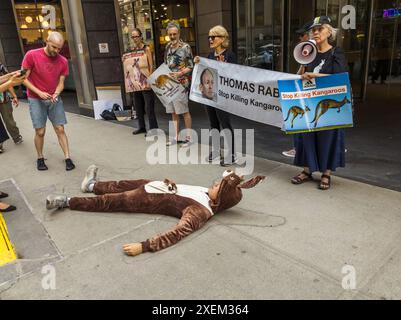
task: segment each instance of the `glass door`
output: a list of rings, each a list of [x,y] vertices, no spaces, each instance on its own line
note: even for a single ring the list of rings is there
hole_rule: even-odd
[[[401,28],[399,19],[401,8],[401,1],[392,1],[374,1],[374,16],[372,28],[372,37],[368,87],[366,96],[370,99],[399,101],[401,97]]]
[[[283,20],[284,0],[236,0],[237,44],[238,63],[254,67],[272,70],[283,71]]]

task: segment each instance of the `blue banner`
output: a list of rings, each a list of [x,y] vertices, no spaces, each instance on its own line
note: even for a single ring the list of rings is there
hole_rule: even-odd
[[[333,75],[315,78],[311,80],[279,80],[278,83],[280,94],[280,99],[285,126],[285,130],[287,134],[318,131],[340,128],[353,127],[352,106],[352,92],[348,73],[342,73]]]

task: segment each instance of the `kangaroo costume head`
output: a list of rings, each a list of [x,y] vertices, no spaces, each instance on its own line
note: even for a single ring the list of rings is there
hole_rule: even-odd
[[[244,176],[238,176],[233,170],[228,170],[223,173],[223,178],[220,182],[216,200],[211,200],[210,204],[212,209],[214,213],[216,213],[232,208],[240,202],[242,198],[242,189],[249,189],[254,187],[260,182],[265,179],[265,176],[258,176],[244,183]]]

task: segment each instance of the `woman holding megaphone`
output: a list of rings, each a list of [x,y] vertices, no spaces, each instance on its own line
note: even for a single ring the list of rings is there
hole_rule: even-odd
[[[327,190],[331,187],[331,173],[339,167],[345,167],[345,144],[344,129],[334,129],[332,130],[304,133],[299,135],[295,142],[296,155],[293,163],[297,166],[304,167],[304,170],[299,174],[291,179],[292,184],[301,184],[308,181],[313,181],[312,172],[321,172],[322,174],[318,189]],[[330,44],[335,42],[337,30],[332,27],[330,18],[326,16],[322,16],[314,19],[312,24],[309,29],[311,37],[317,48],[317,52],[313,61],[305,65],[304,73],[302,75],[302,79],[311,79],[332,74],[347,72],[347,62],[343,50]]]

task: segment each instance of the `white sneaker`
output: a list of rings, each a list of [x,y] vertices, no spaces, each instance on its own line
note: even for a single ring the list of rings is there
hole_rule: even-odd
[[[284,151],[283,150],[282,154],[287,157],[294,158],[296,154],[296,150],[294,149],[290,149],[292,150]]]
[[[84,193],[90,193],[93,192],[89,190],[89,186],[92,184],[96,183],[97,179],[97,175],[98,167],[95,165],[90,165],[86,171],[86,175],[81,184],[81,191]]]
[[[54,195],[48,195],[46,199],[46,206],[47,210],[55,209],[59,209],[68,207],[68,199],[67,195],[63,194],[57,195],[52,194]]]

